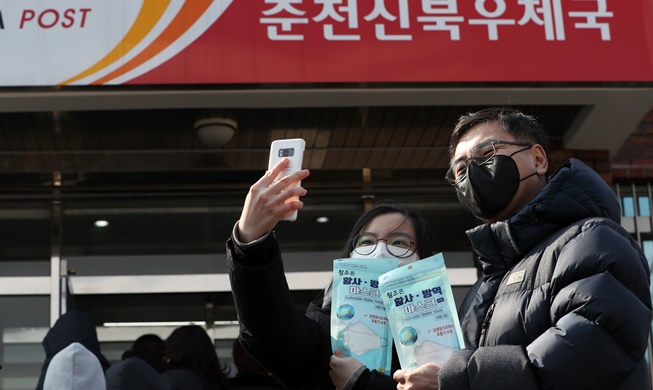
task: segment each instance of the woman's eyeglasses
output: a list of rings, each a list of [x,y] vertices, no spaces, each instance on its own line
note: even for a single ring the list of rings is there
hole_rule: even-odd
[[[360,255],[369,255],[374,251],[379,241],[385,241],[387,249],[390,254],[399,258],[407,257],[413,254],[416,248],[414,248],[415,244],[408,235],[401,233],[393,233],[387,236],[387,238],[378,238],[372,233],[364,232],[355,236],[352,240],[353,250]]]
[[[495,156],[499,148],[509,145],[524,146],[524,150],[533,146],[533,144],[499,140],[487,140],[476,146],[472,152],[472,156],[464,160],[460,159],[454,162],[453,162],[446,174],[445,179],[452,185],[456,185],[465,179],[468,165],[473,162],[478,165],[484,165],[490,163]]]

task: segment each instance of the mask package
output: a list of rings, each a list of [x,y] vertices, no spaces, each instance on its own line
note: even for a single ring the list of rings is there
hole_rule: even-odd
[[[334,260],[331,320],[331,342],[333,351],[340,350],[344,355],[353,357],[369,368],[390,376],[392,355],[392,337],[382,297],[378,285],[379,276],[398,267],[398,260],[393,258],[348,258]]]
[[[380,277],[379,285],[402,369],[412,369],[429,362],[444,364],[453,352],[465,347],[458,318],[453,294],[444,261],[443,254],[435,255],[390,271]]]

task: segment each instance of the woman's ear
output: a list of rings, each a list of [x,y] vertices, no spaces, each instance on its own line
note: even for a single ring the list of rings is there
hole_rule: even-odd
[[[545,176],[548,171],[548,159],[545,150],[540,144],[536,144],[531,147],[531,152],[535,160],[535,165],[538,176]]]

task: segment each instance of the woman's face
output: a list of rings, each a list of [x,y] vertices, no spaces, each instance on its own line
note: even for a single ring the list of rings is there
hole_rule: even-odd
[[[411,220],[405,216],[399,213],[388,213],[379,215],[370,220],[361,230],[360,233],[364,232],[373,234],[380,240],[386,240],[390,234],[397,233],[401,233],[407,235],[410,239],[414,243],[410,250],[416,254],[419,259],[419,253],[417,253],[416,242],[416,232]],[[387,243],[384,241],[378,241],[381,243]]]

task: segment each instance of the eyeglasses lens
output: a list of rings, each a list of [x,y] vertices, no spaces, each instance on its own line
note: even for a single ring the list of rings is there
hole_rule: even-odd
[[[492,161],[497,152],[497,144],[513,144],[507,142],[496,140],[488,140],[476,146],[472,152],[472,156],[463,161],[459,161],[448,170],[445,177],[451,185],[455,185],[465,178],[469,164],[473,162],[479,165],[485,165]]]
[[[353,244],[355,252],[363,255],[367,255],[373,252],[375,248],[377,243],[377,239],[373,234],[367,233],[361,233],[356,236],[353,240]]]
[[[361,233],[354,238],[353,241],[354,251],[359,254],[364,255],[370,255],[376,248],[378,241],[385,241],[388,252],[393,256],[402,257],[409,256],[411,254],[411,249],[414,244],[408,236],[402,233],[395,233],[390,235],[385,239],[377,239],[376,236],[371,233]]]

